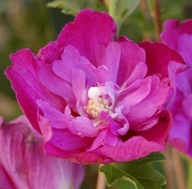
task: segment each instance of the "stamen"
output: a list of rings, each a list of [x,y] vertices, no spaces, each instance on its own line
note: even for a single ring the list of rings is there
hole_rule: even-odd
[[[90,87],[90,89],[88,91],[88,96],[90,99],[94,99],[100,96],[101,94],[101,92],[98,87]]]
[[[101,93],[100,89],[97,87],[92,87],[88,90],[88,94],[89,100],[87,106],[85,106],[85,108],[86,112],[94,118],[97,118],[103,110],[105,112],[110,112],[112,110],[110,106],[109,105],[109,101],[106,99],[101,97],[102,94]]]

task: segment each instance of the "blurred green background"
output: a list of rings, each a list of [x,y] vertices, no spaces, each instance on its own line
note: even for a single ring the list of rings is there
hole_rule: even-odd
[[[4,71],[11,63],[9,58],[9,54],[23,48],[30,48],[35,53],[37,53],[39,49],[45,45],[50,41],[55,40],[60,30],[68,21],[73,20],[73,16],[62,14],[61,10],[49,8],[45,5],[51,1],[46,0],[0,0],[0,113],[6,120],[10,120],[21,114],[21,112],[17,103],[9,82],[4,75]],[[155,30],[152,17],[152,13],[147,3],[147,0],[141,0],[140,6],[136,10],[135,12],[128,17],[122,26],[119,35],[125,35],[136,42],[144,40],[155,40]],[[161,165],[157,165],[161,171],[165,174],[168,179],[168,184],[167,189],[186,189],[184,188],[178,188],[174,185],[175,179],[181,178],[181,182],[187,182],[188,178],[185,176],[186,168],[192,167],[187,158],[182,156],[175,151],[171,150],[166,154],[167,159],[166,163]],[[161,18],[162,22],[167,19],[172,18],[176,18],[180,20],[183,20],[187,18],[192,18],[192,0],[160,0],[161,12]],[[96,183],[97,165],[92,166],[87,166],[87,170],[86,179],[82,186],[82,189],[90,189],[95,188]],[[112,187],[114,189],[125,189],[127,184],[123,182]],[[173,172],[178,172],[179,175],[174,176]],[[101,4],[100,6],[105,6]]]

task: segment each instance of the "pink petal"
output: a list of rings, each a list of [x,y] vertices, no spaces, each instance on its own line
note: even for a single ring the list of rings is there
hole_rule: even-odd
[[[80,12],[72,23],[69,23],[64,27],[57,40],[60,45],[63,46],[69,45],[69,44],[75,47],[79,51],[81,55],[87,57],[90,62],[95,63],[96,58],[95,55],[95,49],[96,49],[98,45],[103,45],[105,46],[111,41],[115,38],[116,32],[116,28],[115,24],[113,20],[108,14],[104,13],[105,12],[100,13],[96,11],[90,10],[87,9]]]
[[[33,130],[32,131],[27,120],[23,117],[21,117],[7,124],[3,123],[0,127],[0,178],[3,179],[0,183],[0,188],[12,189],[19,188],[44,188],[48,189],[59,188],[63,187],[67,189],[73,188],[78,189],[83,179],[83,167],[80,165],[72,163],[68,161],[59,159],[53,157],[45,156],[43,148],[43,140],[39,134]]]
[[[47,126],[49,129],[49,125],[50,123],[50,128],[60,129],[61,131],[61,133],[63,133],[63,129],[67,129],[73,133],[75,135],[83,137],[86,136],[91,138],[96,136],[97,132],[97,131],[93,124],[88,118],[84,117],[74,117],[71,115],[67,115],[59,111],[46,102],[40,101],[38,101],[38,104],[43,115],[40,115],[40,121],[47,120],[49,120],[49,124]],[[50,130],[51,134],[48,134],[48,136],[52,136],[52,132],[54,132],[54,129]],[[43,131],[43,127],[42,129],[42,133],[44,133]],[[50,139],[50,137],[47,138]]]
[[[19,51],[16,53],[11,55],[11,59],[13,63],[13,64],[6,69],[5,73],[7,77],[11,80],[12,87],[16,93],[17,98],[20,105],[23,110],[31,123],[32,123],[33,127],[39,131],[39,126],[37,122],[37,118],[36,114],[37,110],[36,104],[36,100],[40,98],[45,99],[50,102],[55,104],[56,106],[61,107],[61,105],[65,102],[62,102],[60,98],[56,98],[54,95],[47,91],[44,87],[39,81],[36,74],[41,66],[40,63],[36,57],[32,53],[29,49],[26,49]]]
[[[133,130],[141,129],[141,125],[146,121],[152,117],[159,109],[160,111],[162,107],[163,109],[164,104],[168,104],[167,103],[170,99],[170,98],[173,94],[173,89],[166,86],[167,85],[160,82],[158,77],[156,76],[154,76],[149,78],[151,80],[150,85],[150,91],[146,97],[136,104],[130,108],[130,110],[127,114],[126,116],[130,123],[130,125],[135,125],[131,127]],[[139,111],[139,115],[138,113]]]
[[[80,55],[80,54],[76,48],[70,45],[67,45],[64,49],[64,50],[61,56],[61,59],[57,60],[57,59],[53,61],[52,66],[53,71],[64,80],[69,83],[71,82],[72,77],[71,73],[71,69],[75,68],[80,69],[84,69],[85,66],[84,65],[89,63],[89,62],[86,58],[86,57]]]
[[[73,91],[69,83],[66,82],[55,74],[54,73],[52,70],[52,69],[51,65],[47,65],[43,67],[42,67],[38,73],[39,80],[41,81],[41,82],[48,90],[64,99],[66,101],[70,103],[73,103],[75,100],[74,96]]]
[[[181,114],[178,114],[174,116],[174,124],[169,134],[168,143],[172,146],[180,150],[185,153],[188,153],[192,158],[191,140],[191,122],[185,117]]]
[[[140,132],[141,136],[145,137],[148,141],[154,141],[158,143],[159,144],[165,145],[165,140],[166,140],[171,128],[173,124],[173,121],[171,112],[167,110],[163,111],[162,112],[159,116],[158,122],[152,127],[144,131]]]
[[[89,118],[83,117],[77,117],[73,120],[72,124],[71,129],[69,127],[69,130],[75,130],[71,133],[75,133],[81,136],[84,136],[92,138],[92,137],[96,137],[98,133],[98,132],[91,121],[92,120],[87,119]]]
[[[55,60],[60,59],[62,51],[63,51],[63,47],[62,49],[56,41],[52,41],[54,42],[49,42],[46,46],[39,50],[37,57],[38,55],[38,57],[42,62],[50,64],[51,63]]]
[[[119,101],[117,105],[118,106],[124,106],[125,108],[130,107],[134,105],[135,105],[140,102],[150,93],[151,87],[151,78],[149,77],[142,80],[137,80],[131,85],[123,90],[119,92],[118,101]],[[123,109],[123,113],[126,114],[126,113]]]
[[[116,83],[118,70],[120,61],[121,51],[119,44],[116,42],[112,42],[114,41],[110,42],[106,48],[103,47],[105,46],[101,46],[101,47],[96,54],[97,58],[98,65],[102,65],[106,66],[108,73],[105,77],[106,77],[104,82],[108,81],[112,81],[112,82]]]
[[[47,119],[51,125],[51,127],[59,129],[66,129],[71,123],[73,119],[71,115],[66,115],[55,108],[45,101],[39,100],[38,99],[37,103],[40,109],[39,112],[40,116],[41,115]]]
[[[185,113],[185,114],[189,120],[192,120],[192,93],[191,93],[185,97],[182,102],[183,110]]]
[[[83,100],[85,103],[86,95],[85,97],[86,92],[85,87],[86,89],[86,76],[84,72],[82,70],[73,68],[71,71],[72,71],[72,88],[77,101],[83,99],[85,100]]]
[[[192,32],[191,30],[191,34],[183,34],[178,37],[177,45],[177,49],[178,51],[182,56],[188,65],[192,66],[192,55],[191,51],[192,47]],[[191,23],[191,28],[192,26],[192,21]]]
[[[134,136],[136,137],[133,137],[124,143],[118,146],[113,147],[109,146],[102,147],[95,151],[97,153],[105,157],[113,158],[111,159],[114,161],[119,162],[123,162],[129,160],[129,161],[143,157],[144,157],[153,152],[166,150],[165,149],[165,147],[155,142],[150,142],[139,136]]]
[[[171,20],[168,20],[163,24],[165,28],[165,31],[162,32],[160,36],[162,40],[166,42],[166,43],[169,47],[174,48],[176,45],[176,38],[177,38],[179,34],[177,29],[178,29],[180,25],[178,20],[174,19],[169,19]]]
[[[183,63],[183,67],[182,70],[184,70],[188,67],[185,64],[185,63],[181,56],[173,50],[169,48],[169,47],[162,43],[157,42],[151,43],[153,42],[143,42],[139,44],[145,50],[146,54],[146,63],[148,67],[148,71],[147,75],[160,74],[161,74],[162,78],[168,77],[169,73],[168,72],[168,68],[170,61],[179,63],[180,66],[176,72],[181,72],[181,67]]]
[[[133,69],[134,71],[138,63],[143,62],[145,62],[145,53],[143,49],[138,46],[134,43],[130,41],[129,41],[125,38],[120,38],[119,42],[121,49],[121,56],[120,63],[119,67],[117,84],[120,86],[122,86],[129,78],[132,75]],[[140,70],[140,74],[138,74],[138,78],[136,79],[142,78],[146,73],[146,69],[142,69],[144,70]]]
[[[170,47],[174,49],[177,49],[177,41],[179,37],[183,34],[191,34],[192,32],[192,19],[190,19],[186,20],[181,23],[179,23],[179,21],[175,19],[169,19],[164,22],[164,28],[165,28],[163,32],[162,32],[160,36],[163,41]]]

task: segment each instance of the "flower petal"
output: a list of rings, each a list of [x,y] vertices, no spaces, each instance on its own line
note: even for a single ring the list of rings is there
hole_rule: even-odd
[[[182,69],[184,71],[187,67],[185,64],[185,63],[181,56],[173,50],[164,44],[159,42],[143,42],[139,44],[141,47],[145,49],[146,55],[146,61],[148,68],[148,75],[159,74],[161,74],[162,78],[168,77],[169,73],[168,72],[168,68],[170,61],[180,63],[179,65],[180,65],[176,71],[176,73],[181,72]],[[183,63],[183,68],[181,68],[181,67]]]
[[[84,176],[83,166],[64,160],[58,159],[53,157],[45,156],[43,148],[43,139],[36,131],[32,130],[28,122],[25,117],[21,117],[7,124],[3,123],[0,127],[0,178],[3,178],[0,183],[0,188],[12,189],[19,188],[42,188],[51,189],[56,188],[60,189],[64,187],[64,188],[69,189],[72,187],[76,189],[79,188]]]
[[[88,58],[88,60],[95,64],[96,67],[96,61],[95,52],[98,45],[102,45],[107,46],[109,42],[115,39],[116,31],[116,26],[113,20],[108,14],[104,13],[105,12],[100,13],[96,11],[90,10],[87,9],[80,12],[72,23],[69,23],[64,27],[57,40],[60,45],[63,46],[69,45],[69,44],[75,47],[80,53],[82,55]]]
[[[16,96],[21,107],[36,130],[37,129],[39,132],[39,126],[37,122],[37,114],[36,116],[37,109],[36,104],[36,100],[40,98],[45,99],[49,102],[54,104],[59,107],[64,103],[60,98],[56,97],[44,88],[44,87],[39,81],[36,74],[40,68],[41,64],[32,52],[28,49],[23,49],[25,50],[21,50],[16,53],[11,55],[11,59],[13,63],[13,64],[6,69],[5,73],[7,77],[11,80],[12,87],[16,93]]]
[[[129,78],[132,75],[133,69],[134,71],[138,63],[143,62],[145,62],[145,53],[143,49],[138,46],[134,43],[125,38],[121,37],[119,40],[121,49],[121,58],[119,67],[117,84],[120,86],[122,86]],[[139,79],[143,77],[146,73],[146,69],[142,69],[144,70],[140,70],[140,74],[137,75],[138,78],[135,77],[135,79]]]
[[[128,158],[129,160],[129,161],[143,157],[144,157],[153,152],[166,150],[165,149],[165,147],[160,145],[160,144],[154,142],[150,142],[145,139],[144,138],[139,136],[134,136],[136,137],[133,137],[124,143],[114,147],[108,146],[102,147],[96,150],[97,153],[105,157],[109,157],[112,158],[113,161],[119,162],[123,162],[127,161]]]

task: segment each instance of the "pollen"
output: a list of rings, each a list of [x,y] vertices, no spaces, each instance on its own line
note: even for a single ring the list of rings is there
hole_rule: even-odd
[[[102,95],[100,89],[97,87],[91,87],[88,91],[88,95],[89,99],[88,103],[85,107],[86,112],[94,118],[97,118],[100,114],[103,110],[103,112],[107,112],[111,111],[111,107],[109,105],[109,101],[101,96]]]

